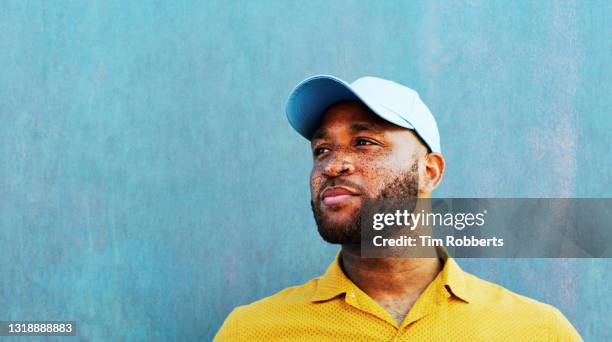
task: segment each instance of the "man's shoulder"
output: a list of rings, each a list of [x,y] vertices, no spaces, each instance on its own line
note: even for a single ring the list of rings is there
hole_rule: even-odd
[[[312,279],[303,284],[285,288],[271,295],[258,300],[249,304],[245,305],[239,307],[243,314],[244,315],[258,314],[262,311],[270,312],[280,308],[287,308],[288,306],[306,304],[311,302],[311,299],[317,289],[317,285],[320,277]]]
[[[320,276],[300,285],[288,287],[274,294],[251,303],[236,307],[228,316],[225,320],[215,339],[216,340],[234,340],[248,338],[243,334],[260,332],[272,327],[277,328],[281,321],[279,318],[288,316],[293,312],[299,312],[304,310],[307,304],[309,304],[316,290]]]
[[[529,327],[535,329],[545,329],[549,331],[551,336],[556,336],[558,340],[580,341],[581,339],[576,330],[559,309],[554,306],[514,292],[498,284],[484,280],[472,274],[465,272],[466,282],[470,292],[474,298],[474,304],[479,308],[479,312],[486,313],[488,317],[493,318],[501,319],[507,322],[512,322],[515,328],[522,328]]]
[[[483,279],[465,271],[466,283],[470,292],[475,299],[476,304],[487,307],[493,307],[497,310],[518,311],[522,312],[527,311],[539,316],[547,313],[551,313],[557,309],[551,305],[541,302],[537,300],[517,293],[503,286]]]

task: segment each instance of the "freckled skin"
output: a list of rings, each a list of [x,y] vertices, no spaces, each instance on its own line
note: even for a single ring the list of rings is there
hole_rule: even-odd
[[[311,189],[311,203],[319,231],[327,242],[342,244],[341,265],[348,278],[386,310],[392,316],[399,326],[420,295],[441,269],[440,261],[436,258],[410,259],[384,258],[362,260],[358,244],[360,239],[359,211],[364,197],[381,198],[396,198],[400,196],[429,197],[440,181],[444,168],[444,158],[438,153],[430,153],[416,134],[409,130],[389,123],[377,116],[359,102],[348,101],[335,104],[328,108],[311,141],[313,153],[313,164],[310,181]],[[324,204],[321,195],[326,188],[344,186],[357,193],[340,203],[329,205]]]
[[[359,213],[364,197],[377,198],[389,198],[414,197],[418,195],[420,163],[419,158],[427,154],[427,149],[412,131],[389,123],[371,112],[368,108],[357,102],[341,102],[330,107],[326,112],[312,140],[311,146],[313,151],[313,166],[311,174],[311,202],[320,233],[325,240],[332,243],[341,243],[358,244],[360,239],[359,224]],[[357,191],[360,195],[341,205],[325,206],[321,200],[321,194],[327,187],[345,185]],[[360,125],[358,130],[354,129],[355,124]],[[324,131],[323,136],[316,136]]]

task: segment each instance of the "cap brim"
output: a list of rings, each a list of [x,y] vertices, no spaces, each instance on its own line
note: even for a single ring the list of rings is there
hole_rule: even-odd
[[[310,140],[322,117],[326,109],[333,104],[341,101],[360,100],[358,96],[352,91],[349,84],[342,80],[332,76],[323,75],[319,75],[308,78],[297,85],[290,94],[286,106],[286,113],[288,120],[293,128],[301,135]]]
[[[310,140],[327,108],[335,103],[343,101],[359,101],[363,103],[379,116],[388,121],[395,124],[409,129],[413,129],[412,125],[395,113],[367,98],[367,94],[361,94],[353,88],[346,82],[333,76],[325,75],[318,75],[309,78],[299,83],[290,94],[286,106],[286,114],[289,122],[296,131],[307,139]]]

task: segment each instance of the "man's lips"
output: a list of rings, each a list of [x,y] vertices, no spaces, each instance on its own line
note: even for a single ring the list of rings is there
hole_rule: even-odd
[[[343,203],[349,200],[354,196],[360,195],[356,192],[343,187],[332,187],[330,188],[326,188],[321,195],[323,204],[328,205],[334,205]]]

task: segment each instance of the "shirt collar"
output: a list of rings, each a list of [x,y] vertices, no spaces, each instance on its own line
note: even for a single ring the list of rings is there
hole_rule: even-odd
[[[319,278],[317,288],[311,300],[314,301],[325,301],[347,292],[351,289],[352,286],[355,286],[350,279],[348,279],[342,270],[340,264],[341,256],[341,252],[338,251],[334,260],[327,270],[325,274]]]
[[[311,299],[313,302],[329,300],[339,295],[352,291],[356,286],[343,272],[340,265],[341,257],[341,252],[339,251],[331,265],[328,268],[325,274],[319,278],[316,290]],[[437,248],[438,255],[444,264],[443,268],[437,276],[443,285],[449,297],[453,297],[468,303],[474,299],[470,294],[465,272],[459,266],[453,258],[449,257],[447,251],[443,248]]]
[[[438,275],[441,279],[444,286],[450,295],[455,297],[467,303],[468,303],[474,299],[472,295],[470,294],[467,279],[468,275],[462,270],[453,258],[449,257],[448,253],[444,247],[437,247],[437,251],[440,258],[444,264],[443,268]]]

